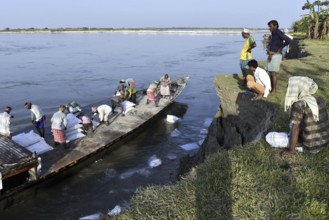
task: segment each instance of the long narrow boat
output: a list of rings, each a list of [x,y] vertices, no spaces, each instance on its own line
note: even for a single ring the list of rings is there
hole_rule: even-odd
[[[20,181],[25,180],[26,181],[9,189],[7,186],[4,186],[0,196],[0,201],[8,198],[22,190],[64,173],[72,168],[77,166],[85,161],[92,160],[95,156],[113,149],[125,141],[135,133],[143,128],[153,121],[170,106],[186,87],[189,77],[185,76],[172,81],[171,88],[172,99],[160,98],[157,108],[153,103],[147,104],[147,97],[144,90],[138,91],[137,96],[137,104],[134,109],[128,113],[125,117],[121,117],[119,113],[111,115],[110,120],[111,122],[109,126],[101,125],[93,132],[84,137],[71,142],[68,149],[61,147],[56,147],[55,149],[39,155],[41,159],[41,172],[35,176],[30,176],[27,171],[37,170],[38,162],[38,158],[32,153],[8,139],[0,138],[0,153],[7,156],[0,157],[0,173],[2,173],[2,179],[8,179],[3,183],[10,182],[11,177],[15,183],[15,179],[20,174]],[[96,104],[110,104],[110,100],[106,100]],[[84,113],[90,111],[90,106],[85,106]],[[5,151],[5,154],[1,151]]]

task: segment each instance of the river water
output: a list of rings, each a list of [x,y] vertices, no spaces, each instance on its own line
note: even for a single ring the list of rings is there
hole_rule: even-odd
[[[106,213],[116,205],[124,206],[139,187],[155,184],[169,184],[175,181],[175,171],[179,164],[179,159],[186,154],[193,154],[197,150],[185,151],[180,145],[201,142],[205,136],[204,131],[215,114],[219,103],[213,83],[215,75],[221,73],[240,73],[239,62],[239,54],[244,42],[240,33],[222,34],[201,34],[196,31],[192,33],[149,34],[133,33],[66,33],[4,34],[0,34],[0,64],[1,68],[0,89],[0,108],[9,105],[13,107],[12,113],[15,117],[12,122],[14,132],[30,125],[30,113],[23,106],[27,100],[40,106],[49,116],[56,111],[59,104],[65,104],[73,100],[84,106],[103,100],[111,96],[119,80],[131,77],[135,79],[137,88],[145,88],[152,80],[157,80],[166,72],[172,79],[184,75],[190,75],[189,84],[167,113],[178,115],[181,119],[177,124],[168,124],[165,120],[165,115],[148,128],[113,152],[106,154],[69,176],[27,191],[11,206],[0,212],[1,219],[73,219],[99,212]],[[262,43],[262,32],[254,35],[258,46],[253,51],[254,59],[265,60],[265,55]],[[149,168],[148,161],[155,156],[163,161],[160,167]],[[175,129],[179,131],[179,136],[172,135]]]

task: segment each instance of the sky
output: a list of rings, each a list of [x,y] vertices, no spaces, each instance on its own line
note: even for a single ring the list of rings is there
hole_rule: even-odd
[[[281,28],[291,27],[293,22],[300,19],[302,14],[308,14],[301,8],[307,0],[228,0],[224,1],[218,0],[54,0],[50,1],[44,0],[2,0],[0,3],[0,29],[11,28],[71,28],[79,27],[100,28],[146,28],[157,27],[161,28],[180,27],[205,28],[267,28],[267,22],[273,19],[277,20]]]

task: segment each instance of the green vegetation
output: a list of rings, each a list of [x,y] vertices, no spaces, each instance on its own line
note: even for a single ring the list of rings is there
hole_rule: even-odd
[[[310,39],[325,39],[328,37],[329,29],[329,1],[326,0],[322,1],[317,0],[312,3],[311,4],[309,0],[306,0],[306,2],[302,8],[304,10],[308,10],[309,14],[308,15],[304,15],[301,20],[297,21],[293,24],[293,27],[294,31],[302,32],[307,33],[307,37]]]
[[[195,168],[176,184],[164,186],[150,186],[139,191],[132,199],[128,210],[111,219],[329,219],[329,148],[325,149],[317,154],[297,153],[290,158],[281,158],[280,150],[271,148],[263,141],[252,143],[229,150],[222,150],[208,157],[206,161]],[[308,76],[312,78],[318,83],[319,87],[317,94],[323,96],[326,100],[329,107],[329,64],[328,60],[329,54],[329,41],[315,41],[305,40],[300,42],[310,55],[298,59],[284,60],[278,79],[278,91],[276,95],[271,94],[267,101],[275,105],[281,106],[269,129],[279,131],[287,130],[288,114],[283,111],[283,106],[288,78],[297,75]],[[218,75],[216,81],[226,83],[227,78],[223,75]],[[235,80],[233,77],[228,80]]]

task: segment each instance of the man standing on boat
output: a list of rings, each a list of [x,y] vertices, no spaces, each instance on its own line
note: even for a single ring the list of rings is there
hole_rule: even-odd
[[[55,113],[53,115],[51,119],[51,127],[54,138],[54,142],[55,146],[59,144],[63,145],[66,149],[66,137],[65,132],[67,125],[67,120],[66,115],[64,112],[66,108],[66,106],[64,105],[60,105],[59,107],[59,111],[58,111]]]
[[[97,107],[92,107],[92,113],[93,111],[94,115],[97,115],[98,114],[100,121],[100,123],[106,123],[107,127],[109,124],[109,118],[108,118],[109,116],[112,112],[112,108],[109,106],[105,104],[102,105],[101,105]]]
[[[30,102],[26,102],[25,105],[26,109],[30,110],[31,112],[31,117],[32,123],[36,128],[40,136],[44,138],[45,136],[45,132],[44,128],[46,117],[43,113],[39,106],[35,105]]]
[[[4,110],[4,112],[2,113],[0,113],[0,135],[4,136],[11,139],[10,125],[10,121],[13,117],[10,113],[12,109],[10,106],[7,106]]]

